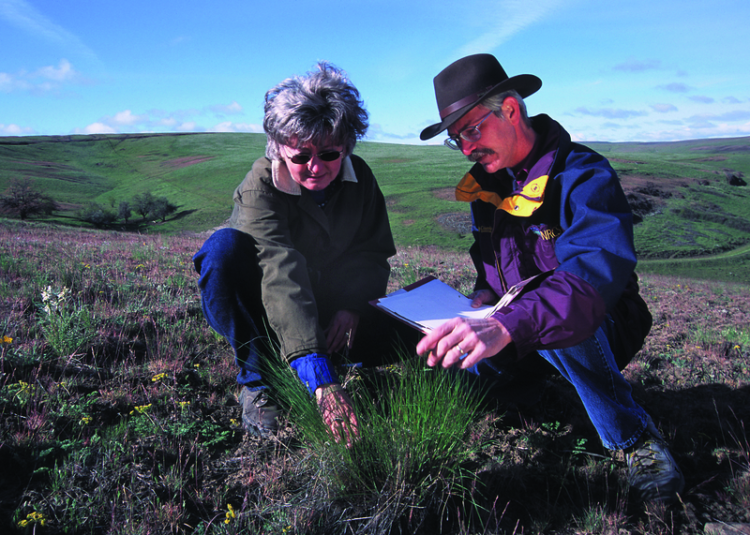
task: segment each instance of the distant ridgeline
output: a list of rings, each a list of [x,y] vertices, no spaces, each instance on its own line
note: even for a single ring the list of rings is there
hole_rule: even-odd
[[[176,207],[166,218],[132,215],[127,224],[121,216],[105,227],[127,230],[137,221],[138,231],[167,233],[204,232],[222,225],[231,213],[233,191],[251,167],[254,160],[264,155],[266,135],[251,133],[143,133],[52,136],[0,137],[0,192],[7,191],[12,180],[26,181],[53,199],[58,209],[51,214],[32,216],[47,222],[70,225],[88,225],[80,217],[86,207],[117,213],[120,205],[147,193]],[[733,255],[731,262],[723,261],[741,271],[745,248],[750,245],[750,192],[746,178],[750,173],[750,138],[694,140],[664,143],[584,143],[608,158],[618,173],[635,217],[635,243],[641,262],[640,271],[650,268],[650,261],[668,262],[700,257],[705,264],[714,255]],[[471,241],[468,204],[455,201],[454,187],[470,165],[463,156],[436,146],[360,142],[354,151],[371,166],[387,201],[391,225],[398,247],[431,246],[466,252]]]

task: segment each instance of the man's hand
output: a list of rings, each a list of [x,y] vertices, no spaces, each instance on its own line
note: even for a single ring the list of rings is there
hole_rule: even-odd
[[[327,344],[329,352],[339,352],[345,347],[351,348],[360,318],[358,313],[348,310],[339,310],[333,317],[326,331]]]
[[[340,384],[328,384],[317,388],[315,392],[316,398],[323,420],[329,428],[332,435],[337,442],[345,441],[347,448],[351,447],[353,443],[359,436],[358,423],[351,399]]]
[[[495,318],[474,319],[455,318],[446,322],[436,329],[427,334],[417,345],[417,352],[421,355],[427,353],[427,364],[431,366],[442,365],[445,369],[460,362],[459,366],[462,370],[471,367],[484,359],[495,355],[512,341],[507,329]]]

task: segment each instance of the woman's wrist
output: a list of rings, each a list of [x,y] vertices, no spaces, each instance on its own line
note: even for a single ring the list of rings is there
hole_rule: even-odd
[[[338,392],[345,390],[342,385],[337,383],[329,383],[324,385],[319,386],[315,391],[316,400],[320,401],[324,397],[330,394]]]

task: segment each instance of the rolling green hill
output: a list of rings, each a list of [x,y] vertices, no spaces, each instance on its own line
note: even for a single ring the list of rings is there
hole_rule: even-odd
[[[221,225],[232,211],[231,194],[255,159],[264,153],[265,136],[261,134],[147,134],[0,138],[0,192],[12,178],[30,178],[63,207],[47,221],[81,226],[74,213],[89,201],[112,207],[146,190],[179,206],[178,212],[165,222],[141,227],[140,231],[168,233],[201,232]],[[750,242],[750,186],[729,185],[729,178],[741,179],[750,172],[750,137],[665,143],[591,143],[587,144],[609,158],[618,173],[635,212],[641,220],[636,226],[636,245],[642,261],[640,271],[669,272],[698,269],[710,273],[724,272],[728,280],[750,281],[750,260],[746,247]],[[355,151],[370,164],[386,197],[395,238],[399,247],[435,245],[451,250],[465,250],[470,243],[468,205],[453,200],[453,187],[469,166],[461,154],[438,146],[416,146],[362,142]]]

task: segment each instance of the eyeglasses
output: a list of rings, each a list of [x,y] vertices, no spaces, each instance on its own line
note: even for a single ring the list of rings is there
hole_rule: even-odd
[[[478,127],[494,112],[491,111],[486,115],[475,125],[464,128],[456,137],[450,136],[444,142],[445,145],[454,150],[461,150],[461,139],[474,143],[480,140],[482,134]]]
[[[316,153],[319,159],[325,162],[331,162],[336,160],[341,157],[343,151],[328,150]],[[294,163],[298,165],[302,165],[306,164],[312,159],[313,155],[309,153],[298,153],[288,158]]]

